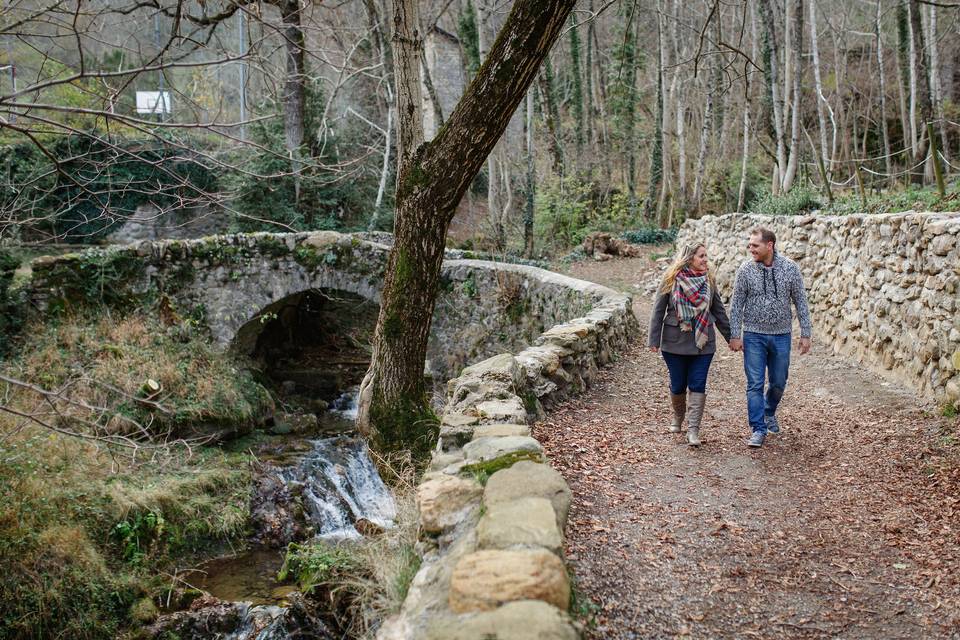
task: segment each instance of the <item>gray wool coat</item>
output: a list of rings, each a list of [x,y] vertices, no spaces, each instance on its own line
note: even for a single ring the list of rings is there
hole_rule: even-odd
[[[664,352],[681,355],[699,355],[716,353],[716,327],[729,343],[730,337],[730,322],[719,294],[714,290],[708,317],[708,340],[702,349],[697,349],[693,331],[681,331],[675,306],[671,302],[671,293],[658,294],[650,321],[648,347],[658,347]]]

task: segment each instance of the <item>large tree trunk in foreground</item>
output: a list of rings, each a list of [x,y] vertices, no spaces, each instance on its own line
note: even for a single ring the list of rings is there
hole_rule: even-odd
[[[418,82],[404,81],[402,68],[414,69],[420,58],[416,0],[396,0],[393,43],[397,73],[400,146],[396,201],[395,244],[388,258],[377,326],[374,335],[371,367],[361,385],[358,425],[380,451],[407,449],[425,457],[436,442],[438,425],[427,399],[423,373],[428,338],[448,227],[459,201],[503,132],[572,10],[576,0],[522,0],[516,3],[481,69],[444,126],[430,143],[416,145],[420,100]]]

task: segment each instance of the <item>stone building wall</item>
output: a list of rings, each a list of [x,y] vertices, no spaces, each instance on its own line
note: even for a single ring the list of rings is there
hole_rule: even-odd
[[[726,299],[731,294],[734,275],[741,262],[749,257],[746,248],[748,231],[759,224],[776,232],[778,250],[798,263],[804,275],[817,340],[938,402],[960,403],[960,213],[909,213],[837,216],[770,216],[735,214],[686,221],[680,232],[677,245],[696,240],[704,241]]]

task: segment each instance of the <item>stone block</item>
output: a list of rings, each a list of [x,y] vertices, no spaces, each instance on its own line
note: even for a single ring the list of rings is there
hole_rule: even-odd
[[[493,460],[511,454],[526,452],[537,454],[542,454],[542,447],[536,439],[528,436],[506,436],[504,437],[487,437],[471,441],[464,446],[464,450],[468,463],[473,463]]]
[[[479,506],[479,499],[482,494],[482,488],[474,481],[455,476],[439,474],[427,478],[417,489],[416,501],[420,516],[421,526],[429,533],[439,533],[460,523],[472,509]]]
[[[438,620],[432,624],[427,633],[426,640],[577,640],[581,637],[567,615],[555,607],[540,601],[530,600],[508,603],[496,609],[471,616],[453,616]]]
[[[510,398],[502,400],[490,400],[478,403],[473,407],[473,411],[478,418],[483,422],[517,423],[526,422],[527,417],[527,413],[522,401],[519,397],[514,396]]]
[[[558,554],[561,552],[562,538],[558,527],[556,514],[550,501],[540,497],[524,497],[508,502],[502,502],[489,506],[486,512],[481,518],[477,529],[478,547],[482,549],[507,549],[518,546],[541,547]]]
[[[569,487],[561,475],[549,465],[530,461],[519,461],[510,468],[498,471],[489,478],[485,487],[483,500],[488,509],[500,504],[526,497],[541,497],[550,501],[556,514],[559,527],[564,527],[572,499],[572,494]]]
[[[450,582],[449,607],[455,613],[491,611],[505,603],[526,600],[540,600],[565,611],[569,608],[570,586],[565,566],[557,556],[545,550],[506,551],[502,550],[482,550],[462,557],[454,569]]]
[[[492,437],[519,436],[530,436],[531,432],[530,427],[525,424],[516,424],[499,423],[495,424],[487,424],[476,427],[473,433],[473,439]]]

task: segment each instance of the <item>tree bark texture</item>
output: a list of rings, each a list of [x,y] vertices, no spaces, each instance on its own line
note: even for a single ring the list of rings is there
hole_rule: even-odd
[[[484,64],[439,133],[430,143],[412,147],[415,136],[408,132],[420,94],[416,82],[398,83],[400,137],[404,142],[397,179],[395,244],[388,258],[378,320],[374,336],[371,367],[361,385],[358,425],[380,451],[407,449],[425,457],[436,442],[438,423],[428,404],[423,374],[424,362],[448,227],[460,200],[502,134],[575,5],[575,0],[526,0],[515,3]],[[415,0],[396,0],[394,48],[397,68],[419,62],[409,42],[417,28]]]

